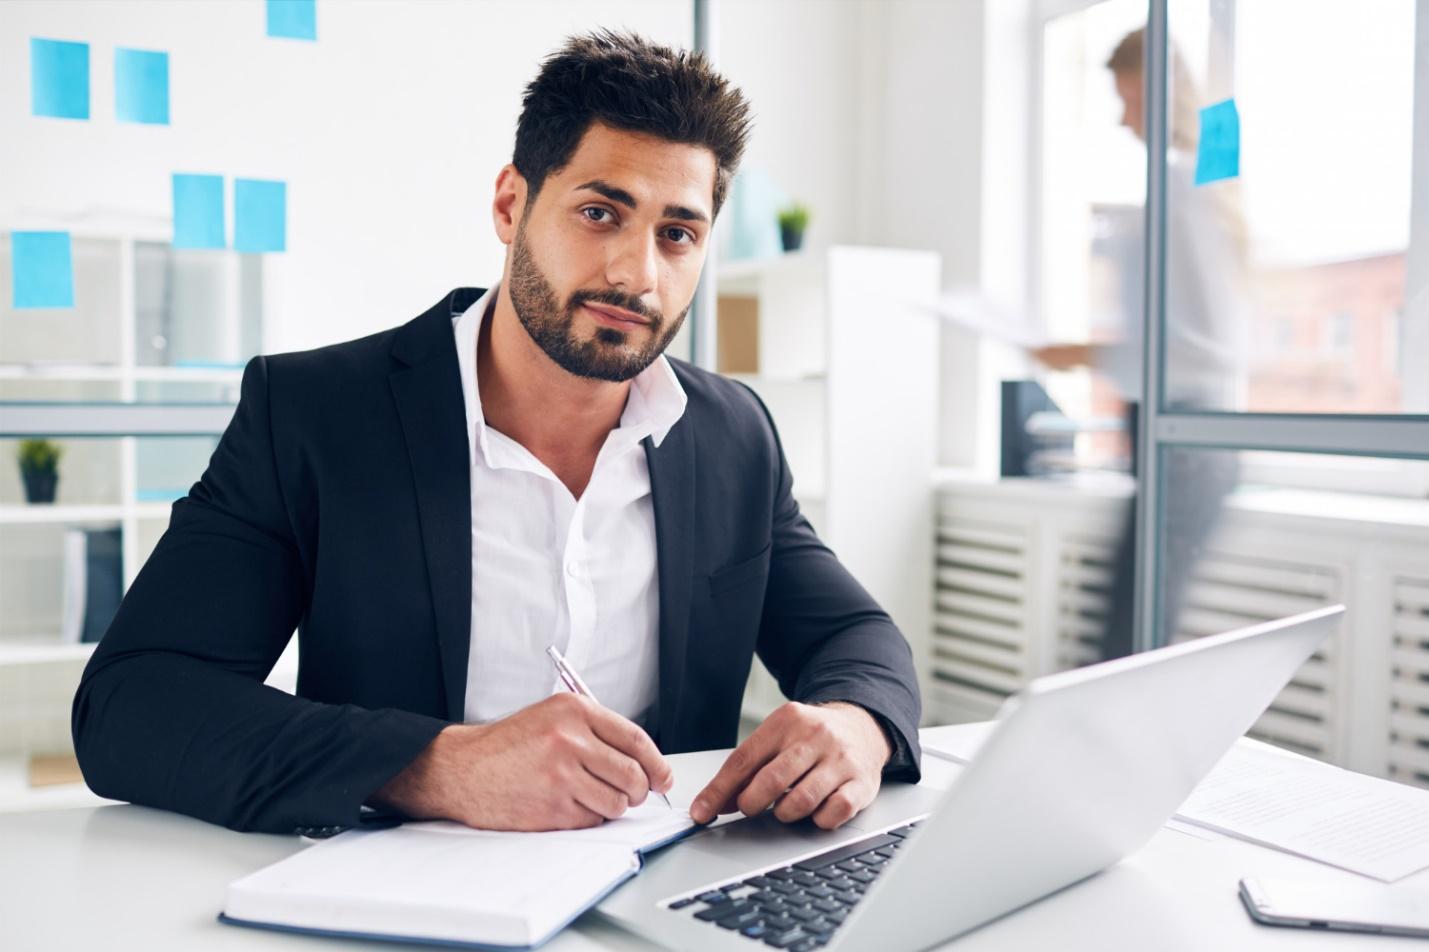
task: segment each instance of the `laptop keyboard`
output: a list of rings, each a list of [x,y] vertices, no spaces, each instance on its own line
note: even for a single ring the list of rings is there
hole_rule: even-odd
[[[804,952],[824,946],[889,862],[895,858],[904,841],[920,825],[916,822],[842,846],[788,866],[774,869],[670,901],[666,908],[776,948]]]

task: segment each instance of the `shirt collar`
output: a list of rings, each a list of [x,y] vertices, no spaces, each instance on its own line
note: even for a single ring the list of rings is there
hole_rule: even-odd
[[[684,413],[688,398],[667,359],[663,354],[633,379],[617,432],[631,443],[637,443],[648,435],[657,448]],[[481,406],[477,374],[476,348],[481,326],[494,309],[499,285],[494,285],[467,309],[452,320],[465,402],[469,448],[473,461],[478,451],[488,466],[492,465],[488,435]]]

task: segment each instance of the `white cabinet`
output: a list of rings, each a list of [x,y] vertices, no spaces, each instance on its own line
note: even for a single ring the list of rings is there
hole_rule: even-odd
[[[726,370],[756,391],[770,409],[789,460],[796,499],[822,539],[895,620],[920,658],[926,650],[931,595],[932,479],[936,458],[938,325],[926,309],[940,288],[939,258],[931,252],[861,247],[834,247],[822,253],[804,252],[762,262],[725,264],[718,276],[721,351]],[[745,716],[760,719],[783,700],[772,678],[756,664],[744,705]]]

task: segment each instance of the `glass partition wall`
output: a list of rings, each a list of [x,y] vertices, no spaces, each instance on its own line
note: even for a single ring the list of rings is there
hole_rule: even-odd
[[[1147,147],[1144,402],[1140,422],[1134,646],[1145,649],[1343,600],[1349,610],[1337,634],[1299,674],[1256,728],[1267,739],[1368,772],[1429,784],[1429,415],[1429,86],[1429,4],[1412,0],[1306,0],[1292,4],[1220,0],[1152,0],[1145,29],[1144,117]]]

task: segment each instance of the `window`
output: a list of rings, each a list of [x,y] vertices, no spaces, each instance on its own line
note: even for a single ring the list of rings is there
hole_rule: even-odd
[[[1148,276],[1153,288],[1151,375],[1159,397],[1148,405],[1147,475],[1142,486],[1141,632],[1144,645],[1163,643],[1183,633],[1188,590],[1219,556],[1213,526],[1252,522],[1249,512],[1372,522],[1383,531],[1364,534],[1373,558],[1389,558],[1391,539],[1426,524],[1422,510],[1429,491],[1429,417],[1420,374],[1401,372],[1429,358],[1418,262],[1429,221],[1410,218],[1425,156],[1415,153],[1413,130],[1429,112],[1424,89],[1416,90],[1415,49],[1427,31],[1409,0],[1357,3],[1317,0],[1296,5],[1296,39],[1287,43],[1283,9],[1270,4],[1154,3],[1148,32],[1149,72],[1165,93],[1148,98],[1148,139],[1162,160],[1152,168],[1149,215],[1154,246]],[[1198,142],[1203,108],[1233,99],[1240,122],[1239,174],[1204,180],[1192,171],[1206,158]],[[1350,628],[1385,606],[1366,596],[1350,605]],[[1306,122],[1327,132],[1316,149],[1305,148]],[[1337,69],[1322,68],[1325,48],[1336,50]],[[1326,588],[1326,601],[1345,597]]]
[[[1181,409],[1293,413],[1420,413],[1429,410],[1429,392],[1403,376],[1386,328],[1409,299],[1415,75],[1415,5],[1407,0],[1350,3],[1337,0],[1309,0],[1295,5],[1293,41],[1285,32],[1286,7],[1267,3],[1220,4],[1205,1],[1173,4],[1168,85],[1165,240],[1166,363],[1163,384],[1168,405]],[[1240,127],[1239,175],[1197,184],[1202,108],[1233,99]],[[1410,361],[1429,362],[1429,340],[1421,334],[1406,342]],[[1247,353],[1242,341],[1264,338],[1257,329],[1272,324],[1276,346]],[[1335,68],[1325,69],[1326,50],[1334,50]]]

